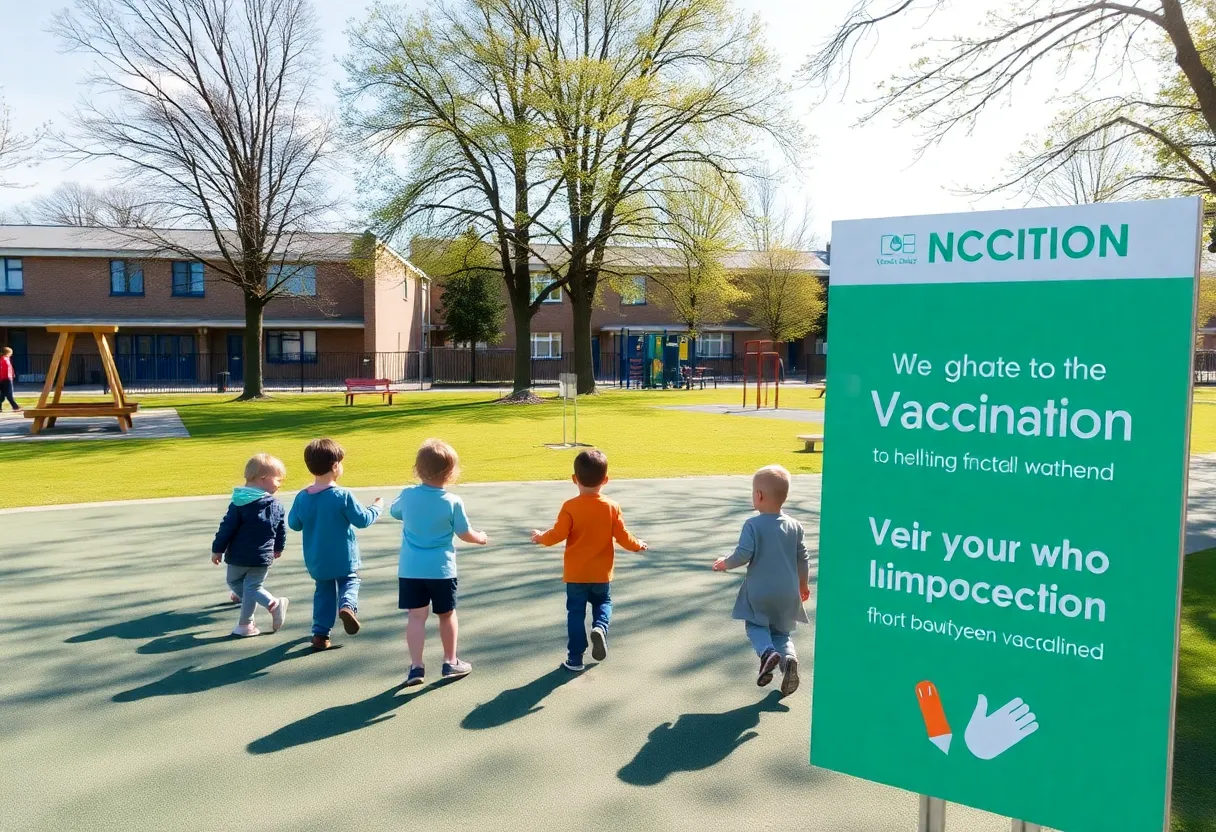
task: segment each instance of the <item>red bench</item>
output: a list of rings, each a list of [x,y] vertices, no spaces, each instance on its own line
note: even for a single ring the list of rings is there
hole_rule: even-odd
[[[355,396],[363,394],[378,394],[387,405],[392,405],[394,392],[391,380],[387,379],[345,379],[345,404],[353,406]]]

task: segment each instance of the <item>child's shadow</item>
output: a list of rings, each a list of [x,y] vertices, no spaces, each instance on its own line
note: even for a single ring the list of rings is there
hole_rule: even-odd
[[[758,735],[753,729],[758,727],[762,712],[788,712],[788,707],[781,703],[781,693],[774,691],[759,702],[719,714],[694,713],[681,715],[674,724],[664,723],[651,731],[645,744],[630,762],[618,771],[618,778],[627,784],[653,787],[675,772],[703,770],[722,762],[742,744]]]
[[[470,730],[482,730],[500,726],[541,710],[540,702],[552,692],[575,678],[575,674],[560,667],[523,686],[503,691],[492,700],[478,705],[462,720],[461,727]]]
[[[165,611],[135,619],[108,625],[92,631],[67,638],[64,643],[75,644],[110,638],[133,640],[156,638],[210,624],[213,618],[222,611],[236,608],[231,604],[217,604],[206,608],[186,611]]]
[[[431,685],[423,688],[414,694],[397,696],[403,685],[398,685],[379,694],[364,700],[323,710],[281,728],[266,736],[250,742],[246,750],[252,754],[267,754],[347,734],[382,722],[395,717],[393,711],[407,703],[413,701],[439,686]]]
[[[176,652],[196,647],[236,640],[236,636],[229,634],[219,636],[201,637],[195,632],[170,634],[156,639],[139,646],[135,651],[140,654],[160,654]]]
[[[281,662],[314,654],[310,648],[292,653],[291,648],[307,642],[306,637],[281,644],[261,653],[209,668],[197,669],[192,665],[179,669],[163,679],[117,694],[112,697],[113,702],[131,702],[153,697],[197,693],[246,681],[266,675],[267,669]]]

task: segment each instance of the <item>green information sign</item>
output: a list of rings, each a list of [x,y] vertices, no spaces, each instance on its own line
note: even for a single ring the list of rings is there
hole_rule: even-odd
[[[1197,199],[836,222],[829,306],[831,346],[817,605],[811,761],[814,765],[1070,832],[1165,829],[1168,807],[1201,204]]]

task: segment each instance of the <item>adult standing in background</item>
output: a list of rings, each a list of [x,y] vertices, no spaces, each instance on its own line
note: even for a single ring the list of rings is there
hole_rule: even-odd
[[[11,347],[5,347],[0,355],[0,411],[4,410],[2,405],[7,401],[16,413],[21,410],[15,399],[13,394],[16,375],[12,359],[13,351]]]

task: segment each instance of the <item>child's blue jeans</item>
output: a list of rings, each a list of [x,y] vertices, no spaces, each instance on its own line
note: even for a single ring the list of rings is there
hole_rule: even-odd
[[[758,656],[762,657],[768,649],[775,649],[781,656],[783,661],[789,658],[797,658],[789,633],[763,626],[747,621],[745,626],[748,637]]]
[[[610,583],[567,583],[568,658],[572,663],[580,664],[588,645],[588,637],[586,625],[586,610],[589,603],[592,608],[592,628],[598,627],[607,633],[609,626],[612,610],[610,591]]]
[[[246,567],[227,564],[226,581],[230,589],[239,599],[241,606],[239,624],[247,624],[253,621],[256,605],[260,604],[267,608],[275,602],[275,597],[262,587],[268,572],[268,567]]]
[[[317,581],[313,601],[313,626],[312,631],[314,635],[328,636],[336,623],[339,607],[349,607],[353,612],[358,610],[358,592],[360,585],[360,579],[356,574],[346,577]]]

